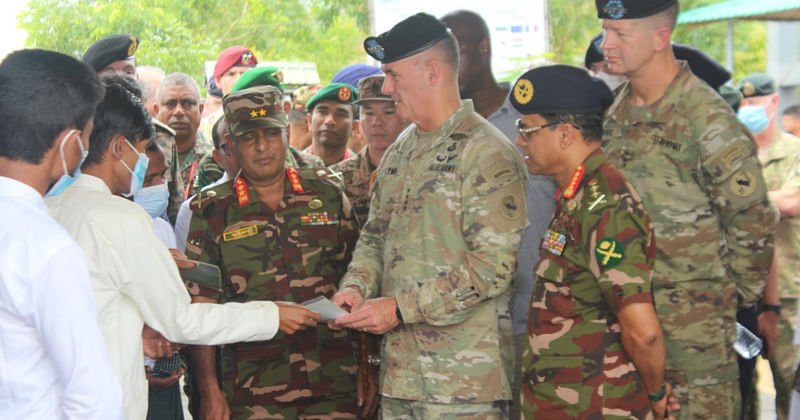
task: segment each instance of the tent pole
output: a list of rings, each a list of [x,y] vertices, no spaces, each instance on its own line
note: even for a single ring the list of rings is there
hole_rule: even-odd
[[[733,74],[734,68],[734,20],[728,20],[727,23],[726,53],[726,62],[728,70]]]

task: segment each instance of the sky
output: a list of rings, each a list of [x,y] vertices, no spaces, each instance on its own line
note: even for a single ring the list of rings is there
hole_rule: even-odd
[[[16,29],[16,17],[19,13],[27,4],[27,0],[11,0],[3,3],[3,11],[0,15],[0,60],[4,58],[9,53],[24,47],[26,35],[24,31]]]

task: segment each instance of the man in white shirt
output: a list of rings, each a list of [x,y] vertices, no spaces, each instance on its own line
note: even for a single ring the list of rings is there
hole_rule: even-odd
[[[316,324],[319,315],[298,305],[258,301],[242,304],[191,304],[189,295],[181,281],[175,262],[166,248],[153,233],[152,218],[138,205],[113,194],[134,194],[141,186],[146,172],[147,158],[143,152],[153,135],[151,120],[140,100],[120,85],[110,80],[105,82],[107,94],[95,111],[94,129],[90,138],[89,154],[80,177],[60,195],[47,201],[52,215],[80,244],[87,256],[102,330],[118,377],[122,383],[125,415],[130,419],[144,419],[147,411],[147,385],[145,378],[141,333],[143,324],[147,324],[172,342],[213,345],[244,341],[261,341],[271,339],[279,329],[287,333]]]
[[[102,89],[92,71],[85,65],[66,55],[42,50],[22,50],[9,55],[0,66],[0,119],[4,123],[0,135],[0,221],[0,280],[0,419],[119,419],[123,417],[121,391],[97,322],[94,297],[90,285],[86,259],[80,248],[48,214],[42,197],[56,180],[57,188],[69,181],[71,172],[78,168],[91,131],[94,107],[102,96]]]

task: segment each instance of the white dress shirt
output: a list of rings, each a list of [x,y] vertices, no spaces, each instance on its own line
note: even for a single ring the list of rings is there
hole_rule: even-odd
[[[108,346],[114,368],[122,384],[125,414],[130,419],[144,419],[147,411],[147,383],[145,378],[141,333],[144,322],[170,340],[177,343],[214,345],[245,341],[261,341],[271,339],[278,330],[278,309],[274,303],[261,301],[242,304],[192,304],[171,254],[154,234],[152,218],[137,204],[113,195],[102,179],[83,173],[76,181],[61,194],[46,200],[52,215],[82,247],[88,259],[101,328]]]
[[[0,419],[123,419],[121,390],[114,373],[106,346],[98,326],[94,300],[85,257],[79,247],[49,215],[40,193],[28,185],[7,177],[0,177],[0,294]]]

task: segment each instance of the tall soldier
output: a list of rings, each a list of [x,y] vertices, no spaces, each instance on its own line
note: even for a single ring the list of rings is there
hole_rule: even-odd
[[[271,86],[259,86],[230,93],[223,98],[223,107],[231,139],[230,148],[240,167],[240,174],[230,181],[197,194],[190,207],[194,211],[186,247],[187,256],[220,266],[223,274],[223,291],[204,295],[206,299],[222,302],[245,302],[265,298],[299,303],[322,295],[332,297],[350,259],[356,237],[355,223],[349,203],[343,193],[325,177],[328,173],[311,168],[297,169],[285,165],[287,119],[283,110],[280,90]],[[356,418],[355,360],[353,344],[345,331],[331,331],[327,325],[318,326],[291,336],[279,334],[271,342],[241,343],[224,346],[221,351],[222,396],[217,381],[214,348],[197,348],[193,354],[201,397],[201,410],[208,419],[229,411],[232,418],[341,418]]]
[[[364,226],[351,265],[333,302],[350,308],[352,312],[337,319],[336,325],[385,335],[382,350],[381,379],[381,412],[384,419],[453,417],[506,418],[510,393],[509,367],[513,356],[509,308],[512,282],[521,234],[527,224],[525,200],[526,172],[520,154],[504,135],[473,110],[472,100],[461,101],[458,92],[459,55],[456,39],[439,19],[421,12],[395,25],[389,32],[365,39],[365,50],[381,62],[386,78],[381,89],[395,100],[399,116],[413,123],[387,151],[375,176],[368,220]]]
[[[770,205],[752,137],[740,128],[733,113],[714,90],[691,73],[687,64],[674,58],[670,42],[679,9],[677,0],[596,0],[598,17],[603,19],[604,39],[602,44],[608,73],[626,75],[629,80],[619,88],[614,102],[607,112],[604,127],[604,145],[611,161],[642,195],[642,200],[652,220],[656,235],[657,255],[653,284],[655,305],[664,333],[667,356],[666,376],[681,406],[679,418],[738,418],[740,408],[736,355],[732,347],[736,334],[737,301],[742,307],[754,305],[764,288],[773,252],[773,234],[777,218],[776,210]]]

